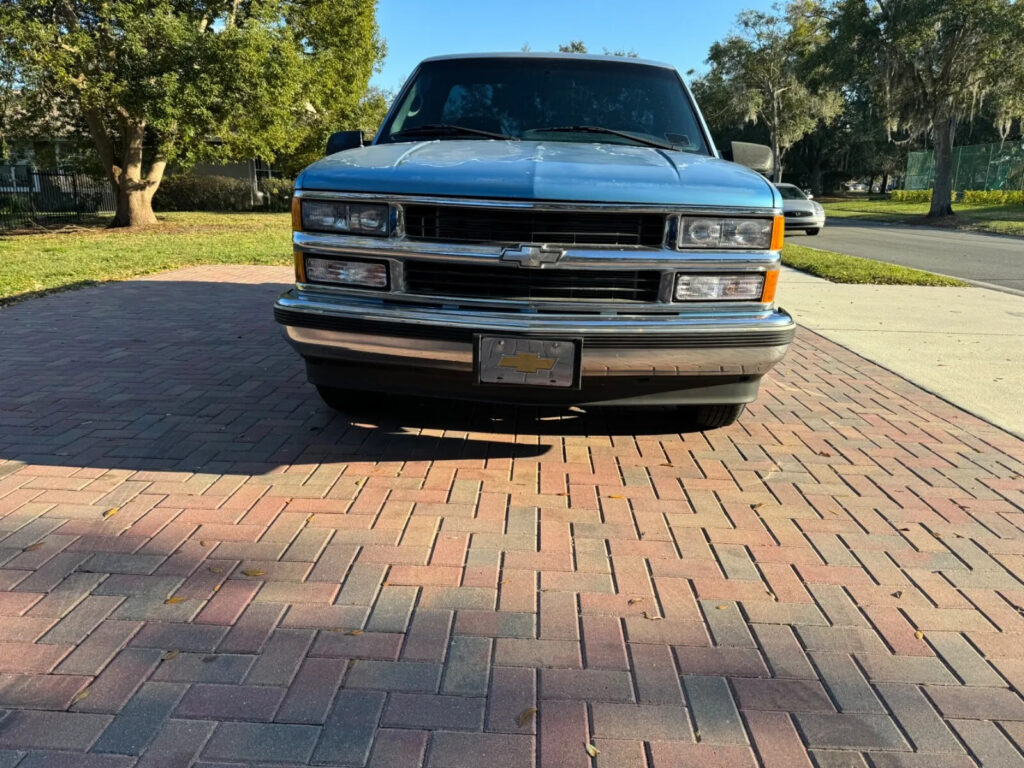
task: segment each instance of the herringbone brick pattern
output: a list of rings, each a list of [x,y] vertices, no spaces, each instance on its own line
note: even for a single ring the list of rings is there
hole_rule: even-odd
[[[1024,764],[1024,535],[1022,443],[805,330],[740,425],[709,434],[675,434],[666,413],[588,414],[457,406],[406,408],[351,423],[321,407],[270,318],[270,302],[288,274],[269,267],[207,267],[39,299],[0,312],[0,766],[97,768],[280,765],[458,768],[907,767],[1011,766]]]

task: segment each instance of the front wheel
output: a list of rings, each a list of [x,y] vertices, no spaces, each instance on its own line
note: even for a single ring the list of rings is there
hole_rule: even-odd
[[[812,228],[806,230],[806,234],[810,236],[815,236],[819,234],[821,230],[819,229],[821,228]]]
[[[681,408],[686,425],[699,431],[703,431],[725,427],[734,423],[745,410],[745,404],[714,404]]]

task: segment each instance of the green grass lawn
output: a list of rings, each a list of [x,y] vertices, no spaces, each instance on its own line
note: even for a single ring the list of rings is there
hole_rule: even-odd
[[[869,200],[865,198],[823,202],[828,217],[846,218],[930,225],[936,224],[924,218],[929,208],[929,203],[911,203],[888,200]],[[950,223],[941,226],[951,226],[960,229],[1015,235],[1024,235],[1024,206],[974,205],[954,203],[953,208],[956,215]]]
[[[127,278],[191,265],[221,263],[288,265],[292,263],[289,214],[264,213],[190,213],[160,213],[161,225],[144,231],[108,230],[101,226],[60,231],[0,236],[0,304],[16,301],[50,291]]]
[[[798,245],[785,244],[781,258],[785,265],[838,283],[897,285],[954,286],[969,285],[960,280],[902,266]]]
[[[101,226],[0,237],[0,304],[10,303],[52,291],[116,280],[192,265],[219,263],[286,265],[292,263],[289,214],[245,213],[162,213],[160,226],[141,231],[107,230]],[[932,285],[965,285],[960,281],[904,267],[793,245],[786,245],[782,256],[785,264],[836,282]]]

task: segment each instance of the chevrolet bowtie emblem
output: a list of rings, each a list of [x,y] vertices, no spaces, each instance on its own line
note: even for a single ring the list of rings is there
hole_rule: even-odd
[[[502,251],[501,260],[517,262],[521,267],[539,267],[545,264],[557,263],[566,252],[562,249],[541,245],[522,245],[517,248],[506,248]]]
[[[545,358],[540,356],[535,353],[519,353],[513,356],[503,356],[498,365],[503,368],[510,368],[520,373],[529,374],[535,374],[539,371],[544,370],[550,370],[554,367],[556,360],[552,358]]]

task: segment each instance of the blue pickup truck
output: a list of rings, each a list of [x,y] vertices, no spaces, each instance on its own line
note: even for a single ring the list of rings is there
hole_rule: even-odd
[[[774,304],[784,226],[780,193],[761,173],[722,158],[682,77],[670,66],[629,58],[550,54],[486,54],[428,58],[412,74],[369,146],[358,131],[332,135],[327,156],[305,169],[297,179],[292,211],[296,285],[277,300],[274,315],[305,362],[309,379],[329,406],[344,411],[358,393],[380,392],[489,401],[590,405],[677,405],[681,423],[701,430],[731,424],[757,395],[761,377],[782,359],[795,334],[794,320]],[[771,170],[759,147],[743,145],[748,166]]]

